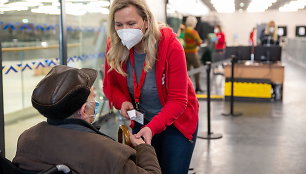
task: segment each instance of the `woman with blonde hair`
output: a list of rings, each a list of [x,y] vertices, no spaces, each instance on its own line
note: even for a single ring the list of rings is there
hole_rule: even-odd
[[[109,38],[106,51],[105,74],[103,89],[106,96],[109,100],[111,105],[120,110],[123,117],[131,120],[131,127],[134,134],[139,138],[143,138],[147,144],[152,144],[156,151],[163,173],[170,174],[187,174],[197,134],[198,116],[198,103],[192,83],[187,74],[184,51],[174,32],[169,28],[165,27],[159,28],[153,16],[146,3],[142,0],[114,0],[110,7],[109,22]]]
[[[261,40],[261,44],[264,45],[270,46],[271,45],[279,45],[279,38],[277,29],[277,25],[276,25],[275,21],[271,20],[273,21],[269,21],[269,23],[267,24],[263,34],[262,33]]]

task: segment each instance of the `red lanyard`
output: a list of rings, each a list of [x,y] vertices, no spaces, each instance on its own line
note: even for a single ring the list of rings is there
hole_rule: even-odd
[[[144,69],[144,68],[146,64],[145,61],[142,69],[142,71],[141,75],[140,80],[138,85],[137,80],[135,68],[135,64],[134,49],[130,49],[130,60],[132,67],[133,74],[134,90],[134,97],[136,108],[134,109],[138,110],[139,108],[139,101],[140,97],[141,89],[144,83],[145,79],[146,73]]]

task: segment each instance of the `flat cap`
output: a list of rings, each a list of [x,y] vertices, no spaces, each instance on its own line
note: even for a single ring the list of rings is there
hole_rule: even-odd
[[[97,71],[93,69],[87,68],[79,69],[70,67],[63,65],[58,65],[53,67],[49,73],[40,81],[34,90],[32,94],[32,103],[33,107],[37,109],[41,114],[48,118],[52,119],[61,120],[66,118],[71,115],[79,109],[86,101],[90,93],[90,89],[92,86],[97,76]]]

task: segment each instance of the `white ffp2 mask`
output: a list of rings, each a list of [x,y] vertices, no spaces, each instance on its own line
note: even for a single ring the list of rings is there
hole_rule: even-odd
[[[143,37],[143,34],[141,30],[139,29],[121,29],[116,31],[118,35],[121,40],[122,44],[128,48],[130,51],[130,49],[141,41]]]

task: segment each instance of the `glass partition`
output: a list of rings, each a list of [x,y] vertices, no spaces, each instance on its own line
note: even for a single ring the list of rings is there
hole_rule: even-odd
[[[2,69],[3,77],[4,102],[5,148],[5,155],[9,160],[15,156],[17,140],[19,136],[23,131],[40,122],[47,119],[43,117],[32,107],[31,100],[32,91],[40,80],[45,76],[54,65],[60,64],[59,57],[59,26],[60,4],[58,0],[0,0],[0,37],[3,49],[3,65]],[[67,0],[65,3],[67,40],[67,62],[68,66],[80,68],[93,68],[99,71],[98,77],[94,85],[97,96],[97,100],[101,103],[99,116],[109,112],[108,102],[103,95],[102,88],[103,68],[106,40],[106,24],[108,13],[109,1],[101,0]]]
[[[106,99],[103,95],[102,88],[103,68],[105,52],[106,44],[106,31],[108,12],[109,1],[86,1],[72,0],[65,3],[66,14],[67,40],[68,45],[73,45],[70,47],[68,47],[67,51],[68,55],[67,64],[69,66],[81,68],[91,68],[96,69],[99,73],[94,85],[95,88],[96,98],[100,103],[100,111],[99,115],[101,116],[104,114],[108,113],[109,109]]]
[[[35,1],[31,0],[21,1],[10,1],[0,1],[0,37],[2,42],[3,60],[2,64],[3,82],[4,113],[5,135],[5,151],[7,159],[12,159],[15,155],[17,140],[19,136],[23,131],[45,119],[44,117],[40,116],[32,106],[31,99],[32,92],[38,82],[47,74],[51,67],[55,65],[59,56],[58,45],[59,47],[58,32],[58,26],[59,10],[57,1]]]

